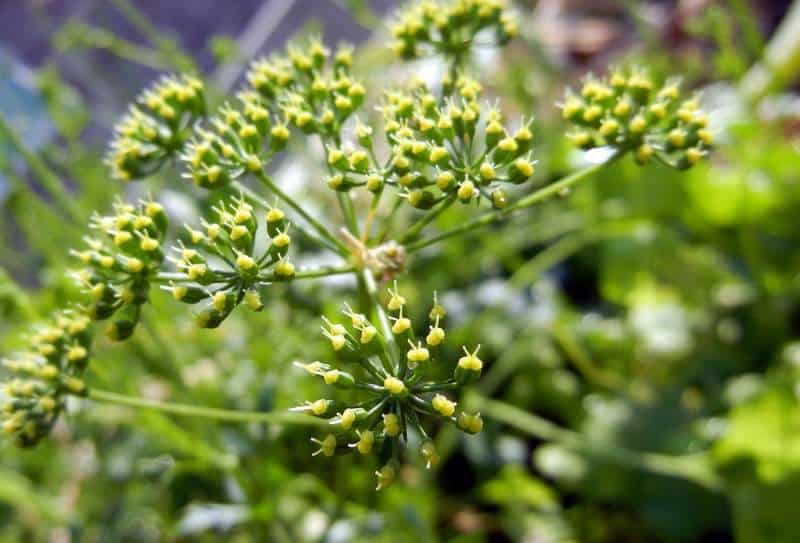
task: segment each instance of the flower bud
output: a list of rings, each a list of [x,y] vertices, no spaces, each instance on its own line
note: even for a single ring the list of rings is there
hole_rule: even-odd
[[[267,232],[270,237],[274,237],[286,228],[286,221],[284,212],[277,208],[270,208],[266,215]]]
[[[429,332],[426,337],[426,343],[430,346],[435,347],[441,344],[445,337],[445,333],[443,329],[437,326],[435,327],[432,326]]]
[[[396,437],[400,434],[401,430],[399,418],[394,413],[389,413],[382,416],[383,420],[384,431],[388,437]]]
[[[418,189],[414,189],[407,194],[407,200],[412,207],[419,209],[430,209],[436,203],[436,199],[433,193],[427,190]]]
[[[432,405],[433,409],[441,415],[445,417],[450,417],[455,413],[456,403],[450,400],[442,394],[436,394],[432,401]]]
[[[369,325],[361,328],[360,340],[361,344],[367,344],[371,343],[377,334],[377,330],[373,325]]]
[[[259,292],[255,290],[248,290],[245,295],[244,300],[247,305],[251,310],[256,311],[260,311],[263,309],[264,305]]]
[[[508,199],[505,190],[499,188],[492,191],[491,194],[492,204],[495,209],[501,209],[505,208],[508,204]]]
[[[374,473],[376,474],[377,480],[376,492],[377,491],[383,490],[392,484],[396,478],[398,473],[398,469],[396,463],[390,462]]]
[[[466,385],[471,384],[478,380],[481,374],[483,363],[477,356],[480,346],[480,344],[473,353],[468,352],[464,347],[465,356],[461,357],[454,372],[454,377],[457,383],[461,385]]]
[[[373,173],[367,177],[366,184],[366,188],[371,192],[375,194],[379,193],[383,189],[384,181],[382,177],[378,173]]]
[[[323,440],[318,440],[314,438],[311,439],[312,442],[319,445],[319,449],[312,453],[312,456],[316,456],[322,454],[327,457],[331,457],[335,454],[338,444],[336,436],[332,434],[328,434]]]
[[[383,385],[384,389],[394,396],[400,397],[404,397],[408,395],[408,389],[403,381],[393,376],[390,376],[385,379]]]
[[[421,342],[415,345],[409,341],[409,345],[412,347],[407,352],[407,359],[409,368],[413,369],[420,363],[427,362],[430,358],[429,350],[421,346]]]
[[[276,279],[287,280],[291,280],[294,276],[296,271],[294,265],[290,262],[288,260],[282,259],[275,265],[274,270]]]
[[[437,177],[436,182],[437,186],[441,191],[445,192],[449,190],[453,185],[455,181],[455,175],[450,171],[442,171]]]
[[[129,338],[133,333],[138,320],[133,320],[125,319],[123,320],[119,320],[109,324],[106,329],[106,336],[113,341],[121,341]]]
[[[375,441],[375,436],[373,432],[369,430],[362,431],[357,431],[357,435],[359,436],[359,440],[355,443],[349,446],[356,448],[360,454],[365,455],[369,454],[372,452]]]
[[[355,379],[351,374],[335,369],[323,372],[323,379],[325,384],[334,386],[345,389],[352,388],[355,384]]]
[[[426,468],[429,469],[433,466],[437,465],[440,461],[440,457],[436,449],[434,442],[430,440],[426,440],[421,446],[420,451],[426,463]]]
[[[474,184],[471,180],[464,180],[459,186],[457,193],[459,200],[464,203],[469,203],[478,193],[478,192]]]
[[[459,429],[470,434],[476,434],[482,431],[483,427],[483,421],[479,413],[471,414],[462,411],[457,417],[456,424]]]
[[[339,415],[338,419],[331,422],[338,424],[342,430],[349,431],[353,426],[353,425],[365,419],[368,413],[364,408],[347,408]]]
[[[228,315],[228,313],[221,312],[213,308],[206,308],[199,312],[196,317],[196,323],[198,327],[209,329],[217,328],[225,319]]]
[[[485,185],[492,181],[496,178],[496,172],[494,167],[491,163],[487,162],[483,162],[479,168],[479,172],[482,180]]]

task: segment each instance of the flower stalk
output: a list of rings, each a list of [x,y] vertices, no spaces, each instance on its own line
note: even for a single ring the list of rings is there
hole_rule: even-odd
[[[300,426],[323,426],[326,422],[317,418],[297,413],[283,412],[271,412],[232,410],[161,401],[96,389],[92,389],[88,396],[92,401],[119,405],[141,409],[150,409],[181,416],[204,418],[224,422],[255,423]]]

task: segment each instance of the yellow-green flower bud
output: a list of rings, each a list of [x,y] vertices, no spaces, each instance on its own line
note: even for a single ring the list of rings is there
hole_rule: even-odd
[[[256,311],[260,311],[263,309],[264,305],[259,292],[254,290],[248,290],[244,296],[244,300],[246,304],[251,310]]]
[[[479,413],[473,414],[463,412],[458,415],[456,423],[458,428],[463,431],[470,434],[476,434],[482,431],[483,427],[483,421]]]
[[[411,369],[415,368],[419,363],[427,362],[430,358],[430,353],[427,348],[422,347],[420,342],[416,345],[409,342],[412,348],[407,351],[407,358],[408,364]]]
[[[458,199],[464,203],[470,202],[476,195],[478,193],[474,184],[471,180],[464,180],[459,186],[457,193]]]
[[[331,457],[335,454],[338,444],[336,436],[332,434],[328,434],[323,440],[319,440],[312,438],[312,442],[316,443],[319,447],[319,449],[311,454],[315,456],[322,454],[327,457]]]
[[[426,337],[426,343],[430,346],[434,347],[441,344],[445,337],[445,331],[440,327],[436,326],[434,327],[432,326],[429,332]]]
[[[464,347],[465,356],[461,357],[454,372],[454,377],[457,382],[462,385],[467,385],[473,383],[478,380],[482,371],[483,363],[477,355],[480,345],[471,353]]]
[[[281,279],[287,280],[293,278],[296,272],[295,267],[290,261],[284,259],[279,261],[274,268],[276,278]]]
[[[371,343],[377,334],[377,330],[373,325],[369,325],[361,328],[360,341],[363,344],[367,344]]]
[[[450,400],[445,396],[441,394],[436,394],[432,401],[432,405],[433,409],[441,415],[445,417],[450,417],[455,413],[456,403]]]
[[[394,413],[382,414],[384,430],[388,437],[397,437],[401,431],[399,418]]]
[[[408,389],[403,381],[393,376],[388,376],[384,381],[384,389],[394,396],[403,397],[408,396]]]
[[[377,479],[376,491],[379,491],[388,487],[393,483],[397,476],[397,466],[393,463],[389,463],[384,466],[375,472]]]
[[[429,469],[433,466],[437,465],[440,461],[440,457],[433,442],[427,439],[422,445],[420,451],[423,457],[426,462],[426,468]]]
[[[359,440],[354,444],[350,445],[357,449],[360,454],[366,455],[371,453],[375,442],[375,436],[373,432],[369,430],[365,430],[363,431],[357,431],[357,435],[359,436]]]

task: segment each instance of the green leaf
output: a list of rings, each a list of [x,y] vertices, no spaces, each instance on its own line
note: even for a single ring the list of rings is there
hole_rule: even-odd
[[[800,541],[800,527],[797,523],[797,497],[800,493],[800,405],[789,387],[774,386],[754,400],[736,407],[731,413],[727,434],[715,445],[714,456],[727,478],[737,541],[752,543],[787,543]]]

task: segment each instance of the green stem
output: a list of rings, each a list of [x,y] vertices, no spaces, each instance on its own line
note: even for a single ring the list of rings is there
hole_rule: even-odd
[[[515,270],[509,280],[509,284],[515,288],[521,288],[538,280],[542,274],[578,251],[597,238],[598,236],[583,231],[579,231],[573,234],[566,235],[545,248]]]
[[[398,211],[401,207],[404,200],[395,194],[395,200],[389,213],[384,220],[384,225],[380,232],[380,234],[376,237],[377,243],[383,243],[392,227]]]
[[[472,394],[466,399],[472,409],[478,409],[485,415],[536,438],[557,443],[569,449],[591,458],[623,467],[632,468],[664,476],[688,480],[712,492],[723,492],[723,483],[710,465],[706,453],[678,456],[639,452],[608,443],[593,443],[577,432],[560,427],[547,420],[500,401],[492,400],[477,394]]]
[[[171,66],[160,51],[139,45],[119,37],[110,31],[80,22],[76,22],[65,28],[66,34],[62,34],[68,41],[65,45],[72,47],[80,47],[104,50],[122,59],[142,65],[157,70],[168,70]]]
[[[415,224],[410,227],[406,233],[401,239],[400,243],[405,244],[416,239],[425,227],[433,221],[453,204],[456,199],[456,195],[450,195],[420,218]]]
[[[323,239],[327,241],[326,246],[339,254],[346,255],[350,253],[342,241],[332,235],[328,229],[315,219],[290,196],[281,190],[267,174],[262,170],[256,174],[257,179],[269,190],[301,216],[308,225]]]
[[[608,160],[602,163],[593,165],[577,171],[522,198],[504,209],[486,213],[471,221],[466,222],[457,227],[432,237],[408,244],[406,248],[409,253],[415,252],[423,248],[448,238],[465,234],[474,230],[502,220],[521,210],[532,206],[555,196],[581,181],[591,176],[606,166],[621,155],[616,153]]]
[[[329,424],[326,420],[295,413],[281,412],[267,412],[230,410],[152,400],[140,397],[125,395],[107,391],[91,389],[88,397],[95,401],[122,405],[135,408],[152,409],[164,412],[183,416],[207,418],[225,422],[257,423],[307,426],[320,426]]]
[[[164,283],[171,281],[180,282],[190,282],[186,275],[181,273],[159,272],[153,279],[155,282]]]
[[[373,276],[370,270],[362,268],[358,271],[359,281],[359,286],[365,289],[365,293],[371,303],[378,321],[381,333],[387,345],[389,353],[395,366],[399,368],[400,353],[386,313],[378,297],[377,285]]]
[[[84,214],[76,203],[74,196],[69,193],[61,182],[58,177],[42,159],[25,145],[20,136],[11,128],[3,114],[0,113],[0,135],[7,139],[11,145],[21,156],[47,192],[72,221],[79,225],[84,223]]]
[[[431,383],[412,387],[414,393],[426,392],[430,392],[446,390],[457,390],[462,386],[456,383]]]
[[[346,226],[353,236],[358,237],[358,223],[349,193],[336,192],[338,202],[342,211]]]
[[[357,268],[353,266],[345,266],[343,267],[323,267],[315,269],[303,270],[297,271],[293,277],[293,279],[316,278],[353,273],[357,271]]]
[[[128,0],[111,0],[117,8],[141,34],[147,38],[161,53],[167,61],[180,71],[196,72],[197,68],[191,57],[180,49],[174,40],[163,36],[163,34],[144,14],[139,11],[133,3]]]

